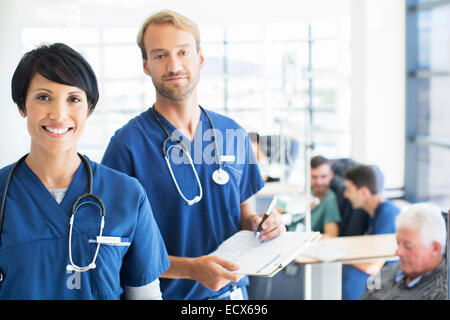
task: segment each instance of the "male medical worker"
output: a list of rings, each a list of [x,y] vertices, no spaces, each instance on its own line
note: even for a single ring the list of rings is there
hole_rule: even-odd
[[[168,250],[171,266],[162,276],[161,287],[164,299],[223,299],[246,298],[246,287],[249,279],[232,271],[238,271],[239,266],[215,256],[209,256],[222,242],[241,229],[256,231],[264,213],[256,216],[247,200],[264,186],[246,131],[233,120],[200,107],[197,96],[197,85],[205,62],[200,46],[199,33],[196,24],[180,14],[170,11],[163,11],[153,15],[146,20],[138,34],[138,43],[142,51],[144,72],[151,77],[156,91],[156,101],[154,105],[120,129],[112,138],[103,158],[103,163],[137,178],[146,190],[158,225]],[[274,212],[263,224],[262,240],[275,237],[285,230],[280,214]]]
[[[31,141],[30,152],[14,164],[0,169],[0,188],[2,195],[0,214],[0,299],[59,299],[161,299],[158,277],[170,267],[166,249],[151,210],[145,191],[136,179],[89,160],[77,152],[77,143],[83,132],[90,114],[94,111],[99,95],[96,77],[91,67],[80,54],[61,42],[39,47],[25,54],[17,67],[12,80],[12,95],[20,114],[26,119]]]

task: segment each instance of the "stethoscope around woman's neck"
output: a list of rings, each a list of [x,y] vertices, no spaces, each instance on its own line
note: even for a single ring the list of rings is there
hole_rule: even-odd
[[[167,129],[160,119],[153,104],[152,111],[155,118],[165,133],[166,137],[162,146],[163,156],[177,190],[180,195],[186,202],[190,206],[200,201],[203,196],[203,191],[202,186],[189,151],[183,142],[178,137],[170,135]],[[176,179],[171,166],[168,155],[171,148],[178,148],[185,154],[194,173],[200,193],[192,199],[187,199],[181,190]],[[199,107],[206,116],[211,126],[216,157],[219,168],[214,171],[212,175],[212,179],[216,184],[223,185],[229,182],[229,176],[227,172],[222,169],[219,152],[216,139],[215,130],[211,119],[205,109],[200,106]],[[170,140],[174,140],[179,143],[175,145],[172,145],[166,149],[166,143]]]
[[[91,263],[84,267],[77,266],[73,261],[72,256],[72,233],[75,216],[78,210],[81,206],[90,204],[95,206],[100,210],[101,218],[99,237],[102,237],[103,230],[105,222],[105,216],[106,210],[103,202],[100,197],[92,193],[93,191],[93,177],[90,165],[87,159],[82,155],[78,153],[78,155],[84,164],[88,172],[88,192],[79,195],[73,204],[69,224],[69,258],[70,264],[68,264],[66,270],[71,271],[84,272],[96,268],[95,262],[97,257],[100,245],[100,242],[97,242],[97,247]],[[4,186],[0,208],[0,239],[1,241],[2,226],[7,194],[10,182],[13,174],[19,165],[24,162],[28,155],[28,153],[16,162],[9,173]],[[96,200],[96,203],[91,200],[82,202],[82,200],[92,198]]]

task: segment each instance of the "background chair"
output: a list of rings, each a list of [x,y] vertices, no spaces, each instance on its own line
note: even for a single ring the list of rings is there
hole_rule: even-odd
[[[370,216],[362,209],[353,209],[349,200],[344,197],[345,187],[345,180],[344,175],[345,171],[360,164],[353,160],[346,158],[334,159],[331,162],[331,167],[334,172],[334,177],[330,185],[331,189],[335,192],[338,200],[339,209],[341,216],[341,222],[339,228],[339,236],[349,236],[362,235],[366,233],[368,229]]]

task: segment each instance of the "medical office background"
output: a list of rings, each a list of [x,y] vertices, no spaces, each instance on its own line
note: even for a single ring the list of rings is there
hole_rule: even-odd
[[[0,0],[0,137],[0,167],[13,162],[29,150],[29,138],[24,120],[11,100],[10,83],[14,69],[23,54],[43,42],[65,42],[81,52],[93,66],[98,77],[101,93],[99,105],[89,120],[78,149],[93,160],[100,161],[111,135],[130,119],[150,107],[155,97],[151,80],[143,74],[140,53],[135,41],[138,29],[146,17],[157,10],[172,9],[192,18],[199,26],[206,63],[201,75],[198,99],[204,107],[234,117],[247,131],[256,131],[262,135],[280,135],[296,139],[299,143],[299,152],[289,176],[281,176],[282,181],[305,184],[305,147],[310,140],[315,146],[310,155],[321,154],[329,158],[350,158],[359,162],[377,165],[385,173],[385,185],[391,196],[410,200],[428,200],[450,209],[450,47],[450,0],[316,0],[240,1],[167,0],[163,2],[144,0],[13,0]]]

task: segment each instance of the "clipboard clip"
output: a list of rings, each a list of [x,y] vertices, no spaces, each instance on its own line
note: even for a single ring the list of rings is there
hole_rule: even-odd
[[[257,274],[261,273],[262,269],[263,270],[274,263],[277,259],[281,257],[281,254],[277,254],[275,257],[270,260],[270,261],[257,271]],[[278,264],[278,267],[282,267],[282,264]]]

